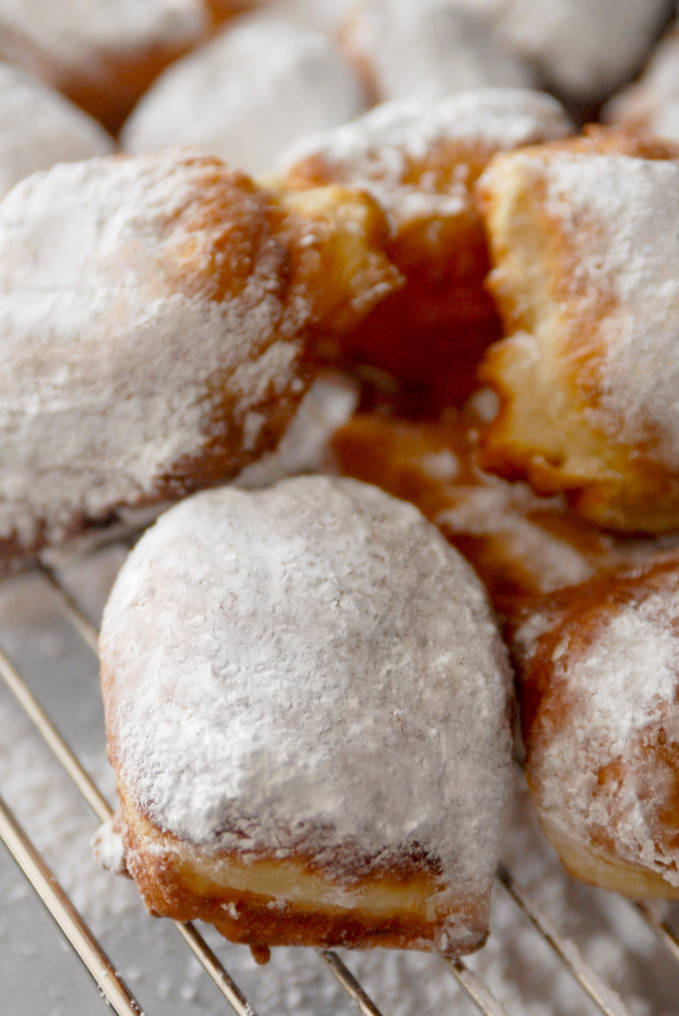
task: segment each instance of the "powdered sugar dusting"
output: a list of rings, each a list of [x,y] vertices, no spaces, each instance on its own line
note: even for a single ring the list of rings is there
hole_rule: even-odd
[[[106,154],[113,150],[113,141],[97,123],[54,91],[21,69],[10,64],[0,63],[0,198],[15,184],[33,172],[48,168],[60,161],[73,161]]]
[[[612,437],[642,449],[673,470],[679,465],[679,284],[676,267],[679,257],[679,163],[672,161],[652,161],[621,156],[558,154],[545,159],[525,157],[547,187],[547,209],[563,230],[573,254],[573,302],[576,319],[591,331],[594,320],[599,392],[600,400],[595,419]],[[612,295],[613,301],[602,317],[598,304]]]
[[[194,207],[204,179],[214,186],[214,172],[227,172],[221,165],[169,152],[164,156],[100,160],[60,166],[19,183],[0,206],[0,250],[3,402],[0,411],[0,538],[17,538],[28,550],[39,538],[58,543],[82,519],[99,521],[120,505],[132,506],[181,492],[181,479],[172,484],[186,456],[199,456],[215,438],[233,445],[232,471],[247,461],[240,434],[254,446],[259,432],[259,415],[271,397],[284,406],[299,386],[297,333],[310,312],[302,299],[283,307],[275,289],[278,252],[274,238],[256,240],[252,269],[240,292],[220,302],[210,299],[210,249],[198,215],[195,223],[181,212]],[[182,291],[186,280],[199,282],[208,292],[195,295]],[[240,190],[233,201],[252,202],[252,216],[258,214],[255,196]],[[220,407],[221,384],[230,398],[226,411]],[[218,256],[231,257],[229,247]]]
[[[282,157],[280,167],[288,172],[305,159],[320,157],[335,180],[348,182],[369,190],[397,222],[435,213],[458,214],[472,207],[470,183],[465,172],[465,153],[473,155],[475,161],[490,157],[493,153],[538,141],[552,140],[568,134],[571,128],[567,117],[557,100],[542,93],[519,89],[480,89],[430,104],[411,102],[382,104],[353,122],[301,141]],[[429,180],[425,171],[414,185],[408,183],[408,173],[413,165],[424,168],[439,146],[461,144],[460,177],[442,192],[437,180]]]
[[[502,648],[480,584],[469,567],[415,509],[357,481],[312,477],[288,480],[267,491],[248,493],[231,488],[200,494],[167,512],[142,540],[121,571],[105,612],[101,641],[103,670],[114,679],[106,717],[119,755],[123,782],[156,824],[210,850],[275,851],[281,858],[301,849],[338,874],[362,858],[369,864],[418,847],[441,861],[444,877],[464,895],[485,891],[494,868],[508,777],[507,678]]]
[[[571,632],[567,629],[553,652],[554,681],[567,680],[569,701],[576,703],[578,717],[556,725],[540,745],[538,769],[541,802],[551,821],[587,842],[591,828],[605,828],[614,840],[621,855],[644,865],[679,886],[679,849],[668,846],[657,834],[657,798],[663,793],[661,769],[654,768],[653,749],[648,747],[649,739],[664,729],[670,742],[679,736],[675,704],[679,674],[678,606],[674,584],[637,601],[627,603],[604,616],[590,643],[581,652],[572,650]],[[606,767],[621,762],[625,775],[613,781],[599,779]]]
[[[270,17],[254,16],[240,20],[207,45],[170,66],[147,93],[129,119],[122,134],[123,146],[134,152],[157,150],[170,145],[189,145],[224,158],[249,172],[270,171],[275,159],[296,139],[353,118],[365,108],[365,99],[358,78],[323,34]]]

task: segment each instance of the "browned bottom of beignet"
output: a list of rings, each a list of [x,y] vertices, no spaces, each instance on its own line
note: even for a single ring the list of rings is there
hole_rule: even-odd
[[[269,946],[306,946],[359,948],[382,947],[442,952],[455,957],[481,948],[487,936],[489,893],[477,900],[459,899],[421,859],[414,858],[370,874],[334,874],[315,865],[302,856],[277,858],[274,851],[255,858],[235,852],[210,853],[160,830],[125,796],[121,794],[126,866],[151,914],[186,921],[200,919],[212,924],[229,940],[250,945],[255,952]],[[457,918],[467,934],[447,949],[445,926]]]

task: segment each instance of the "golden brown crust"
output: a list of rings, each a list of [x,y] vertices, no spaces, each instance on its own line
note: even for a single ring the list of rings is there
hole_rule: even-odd
[[[416,862],[408,865],[408,871],[394,867],[376,875],[356,877],[345,883],[316,868],[306,858],[279,860],[272,854],[254,859],[231,854],[212,855],[157,829],[134,805],[130,796],[121,792],[121,814],[126,864],[150,913],[183,921],[199,919],[213,924],[227,939],[256,947],[286,945],[357,948],[418,948],[430,951],[450,912],[449,903],[438,916],[432,899],[444,888],[436,877]],[[472,902],[461,900],[452,908],[467,928],[474,929],[465,945],[456,947],[450,955],[461,955],[479,948],[485,940],[488,898]]]

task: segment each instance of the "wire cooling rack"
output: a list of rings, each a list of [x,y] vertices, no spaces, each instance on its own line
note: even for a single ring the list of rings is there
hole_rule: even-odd
[[[103,1000],[122,1016],[146,1012],[153,1016],[153,1009],[146,1010],[127,985],[124,971],[119,971],[116,957],[109,958],[96,936],[48,866],[36,845],[0,796],[0,837],[33,889],[98,986]],[[551,960],[572,981],[575,994],[581,996],[583,1008],[568,1011],[597,1012],[612,1016],[632,1016],[625,999],[608,984],[574,938],[560,928],[529,886],[525,886],[504,864],[497,872],[496,898],[504,898],[504,905],[514,908],[517,926],[527,924],[552,953]],[[109,819],[112,806],[94,782],[74,749],[57,728],[57,723],[33,691],[30,656],[27,663],[17,663],[17,638],[31,641],[30,617],[20,616],[20,623],[12,628],[11,620],[0,633],[11,646],[0,645],[0,676],[6,688],[65,775],[100,822]],[[60,570],[43,563],[29,575],[9,580],[2,589],[11,602],[12,584],[23,584],[24,613],[36,597],[49,595],[62,624],[69,627],[71,639],[76,632],[85,653],[97,654],[97,630],[90,617],[98,609],[85,602],[92,592],[64,579]],[[642,957],[648,964],[649,985],[662,967],[666,998],[679,998],[679,937],[675,929],[648,904],[618,900],[623,913],[645,927],[646,943]],[[174,923],[175,932],[212,981],[222,999],[221,1010],[245,1016],[270,1016],[279,1009],[261,1012],[229,971],[229,963],[220,959],[220,941],[213,948],[193,925]],[[373,988],[361,983],[336,951],[304,950],[308,964],[322,964],[346,994],[348,1008],[368,1016],[392,1016],[373,1000]],[[466,997],[466,1008],[455,1007],[454,1012],[478,1011],[489,1016],[509,1016],[509,1010],[499,1001],[492,988],[468,961],[452,961],[441,958],[458,984],[460,1000]],[[0,1011],[24,1016],[20,996],[11,1007],[1,1005],[4,977],[0,977]],[[41,1011],[46,1016],[74,1010],[46,1003]],[[153,937],[159,924],[148,918],[148,935]],[[648,1011],[656,1015],[663,1003],[650,1001]],[[511,948],[513,936],[505,931],[505,942],[499,946]],[[5,730],[0,736],[11,744],[12,730]],[[257,971],[257,977],[269,977],[266,966]],[[679,1007],[662,1009],[663,1014],[679,1013]],[[27,582],[36,591],[26,595]],[[117,547],[121,559],[126,548]],[[89,662],[96,671],[94,655]]]

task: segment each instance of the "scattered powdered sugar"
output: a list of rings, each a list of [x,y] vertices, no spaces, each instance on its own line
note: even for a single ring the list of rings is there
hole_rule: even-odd
[[[57,167],[19,183],[0,205],[0,315],[3,350],[1,373],[5,395],[0,410],[0,538],[16,537],[28,550],[43,530],[47,542],[57,542],[81,521],[105,519],[118,505],[135,505],[175,494],[171,481],[187,456],[199,456],[216,438],[233,447],[231,468],[236,471],[251,455],[265,407],[278,398],[277,412],[287,406],[291,412],[300,389],[298,334],[310,311],[303,300],[291,296],[284,307],[277,292],[281,244],[273,236],[248,235],[251,272],[240,292],[218,302],[210,298],[212,254],[211,234],[203,231],[199,204],[192,218],[204,181],[214,188],[213,175],[229,172],[219,164],[175,152],[152,157],[99,159]],[[256,196],[237,189],[232,200],[242,214],[262,217]],[[214,254],[223,260],[232,256],[229,246]],[[185,285],[200,287],[196,295],[185,293]],[[227,409],[221,407],[222,387],[227,394]]]
[[[23,70],[10,64],[0,63],[0,198],[4,195],[14,184],[35,171],[47,169],[59,161],[73,161],[110,153],[114,147],[113,140],[96,122],[56,92]]]
[[[488,158],[494,153],[534,142],[560,138],[570,133],[571,125],[558,101],[543,93],[520,89],[493,89],[489,88],[457,95],[434,103],[403,102],[384,103],[350,123],[300,141],[281,158],[280,169],[290,172],[298,162],[319,157],[334,180],[360,186],[375,196],[392,218],[399,222],[424,215],[439,214],[457,215],[473,207],[466,164],[469,157]],[[424,169],[439,147],[448,143],[464,145],[459,156],[459,178],[442,191],[438,180],[429,181],[425,171],[416,185],[408,183],[408,174],[414,165]]]
[[[82,0],[0,0],[0,49],[11,58],[15,51],[22,54],[25,48],[36,47],[42,52],[42,61],[48,65],[52,62],[72,67],[95,66],[102,52],[119,53],[151,49],[160,44],[179,44],[199,38],[207,30],[209,23],[206,6],[203,0],[109,0],[102,2]]]
[[[645,865],[679,886],[679,851],[658,841],[654,803],[662,789],[662,770],[654,767],[649,741],[662,728],[670,741],[679,736],[676,702],[679,673],[678,605],[675,585],[620,606],[602,619],[590,642],[581,651],[573,650],[572,633],[568,628],[553,652],[554,679],[567,681],[569,702],[576,703],[577,715],[555,724],[548,739],[541,740],[535,777],[543,806],[555,824],[587,841],[590,827],[605,827],[622,855]],[[598,776],[607,765],[621,761],[625,768],[622,778],[602,783]]]
[[[229,163],[254,173],[270,171],[276,158],[297,138],[349,120],[365,109],[365,97],[355,74],[325,35],[272,17],[252,16],[239,21],[202,48],[171,65],[145,95],[126,124],[122,134],[123,147],[136,152],[155,150],[171,145],[188,145],[225,158]]]
[[[464,90],[487,87],[529,87],[535,83],[534,73],[527,63],[496,40],[471,5],[449,0],[362,0],[350,11],[345,22],[343,37],[347,50],[361,64],[366,65],[380,99],[414,99],[427,103]]]
[[[120,573],[105,612],[101,638],[102,670],[113,680],[106,707],[124,784],[156,825],[211,850],[234,847],[244,852],[310,853],[322,865],[326,856],[335,872],[419,848],[441,861],[444,879],[464,895],[484,892],[495,866],[508,777],[507,676],[502,647],[482,589],[472,570],[414,508],[357,481],[311,477],[285,481],[268,491],[248,493],[231,488],[202,493],[168,511],[143,538]]]
[[[613,438],[648,451],[654,459],[675,470],[679,464],[679,280],[676,269],[679,258],[679,163],[675,161],[653,161],[623,156],[558,153],[545,158],[517,155],[535,179],[544,181],[547,189],[547,211],[564,232],[573,256],[573,287],[567,311],[591,331],[593,327],[600,400],[596,410],[596,420]],[[598,304],[613,296],[602,318]]]

